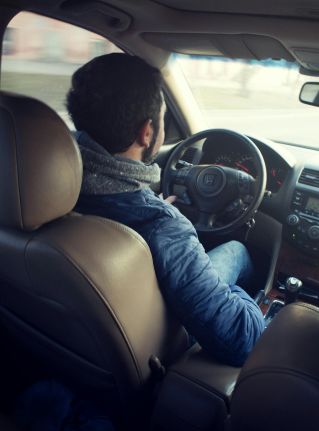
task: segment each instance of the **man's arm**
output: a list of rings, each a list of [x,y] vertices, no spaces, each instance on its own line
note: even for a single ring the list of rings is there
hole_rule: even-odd
[[[189,333],[193,334],[202,347],[222,362],[235,366],[242,365],[264,328],[264,320],[260,309],[250,296],[238,286],[229,286],[221,282],[208,256],[199,241],[195,230],[191,223],[184,217],[171,218],[167,217],[154,230],[150,239],[150,246],[152,251],[156,273],[164,296],[169,306],[178,317]]]

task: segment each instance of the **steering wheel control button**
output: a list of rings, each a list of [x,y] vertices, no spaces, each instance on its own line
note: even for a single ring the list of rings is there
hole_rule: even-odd
[[[315,225],[314,225],[310,227],[308,231],[308,237],[312,240],[319,240],[319,226]]]
[[[295,214],[289,214],[287,218],[287,221],[288,225],[293,226],[294,226],[298,225],[300,220],[298,216]]]
[[[191,205],[192,203],[191,199],[189,197],[187,192],[186,191],[182,194],[181,198],[182,202],[186,205]]]
[[[179,169],[187,167],[189,167],[193,166],[192,164],[188,162],[183,160],[179,160],[176,165],[176,168]]]
[[[181,168],[177,170],[174,176],[175,177],[174,180],[175,184],[182,185],[184,185],[186,180],[186,178],[189,172],[190,168],[189,167],[185,168],[187,167],[183,168]]]
[[[250,191],[250,179],[247,174],[244,173],[240,171],[238,171],[238,186],[241,193],[242,194],[246,194],[248,195]]]
[[[210,197],[218,195],[223,189],[226,183],[226,178],[225,174],[221,168],[217,167],[210,166],[202,170],[199,174],[197,178],[197,188],[199,193],[204,196]]]

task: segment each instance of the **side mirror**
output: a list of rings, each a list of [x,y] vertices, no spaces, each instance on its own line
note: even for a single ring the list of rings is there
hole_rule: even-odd
[[[300,102],[318,107],[319,105],[319,82],[307,82],[309,83],[305,83],[301,89],[299,96],[299,98]]]

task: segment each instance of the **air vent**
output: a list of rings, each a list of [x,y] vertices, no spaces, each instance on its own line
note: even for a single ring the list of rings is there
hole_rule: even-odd
[[[305,168],[302,172],[299,178],[298,182],[304,184],[319,188],[319,171]]]

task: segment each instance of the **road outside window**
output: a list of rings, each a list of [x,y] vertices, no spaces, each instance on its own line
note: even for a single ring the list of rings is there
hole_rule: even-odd
[[[319,148],[318,128],[319,120],[319,109],[299,102],[299,92],[304,82],[311,81],[319,81],[319,77],[311,77],[300,74],[296,63],[271,59],[263,61],[251,60],[233,60],[221,57],[209,57],[185,55],[175,55],[174,59],[182,69],[206,122],[207,128],[227,128],[249,135],[266,138],[281,142]]]
[[[113,43],[98,35],[62,22],[30,13],[23,12],[19,14],[9,23],[4,37],[1,76],[1,89],[34,97],[41,100],[56,110],[71,128],[72,125],[67,115],[64,103],[66,94],[70,86],[70,79],[73,73],[78,67],[94,57],[107,53],[122,52]]]

